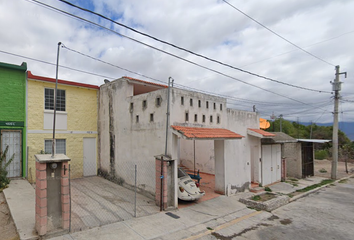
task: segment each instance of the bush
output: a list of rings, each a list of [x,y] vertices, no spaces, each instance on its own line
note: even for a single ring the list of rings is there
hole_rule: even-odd
[[[315,159],[321,160],[329,158],[328,157],[328,150],[324,149],[325,150],[316,150],[315,153]]]
[[[9,183],[10,183],[10,179],[7,178],[8,171],[7,173],[6,169],[11,162],[12,162],[14,158],[14,153],[12,156],[9,160],[6,160],[6,156],[8,151],[8,146],[7,146],[4,152],[0,152],[0,191],[5,188],[6,188]]]

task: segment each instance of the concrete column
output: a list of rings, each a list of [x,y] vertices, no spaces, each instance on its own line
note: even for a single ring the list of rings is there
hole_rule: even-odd
[[[40,236],[45,235],[47,232],[47,187],[46,170],[47,164],[43,163],[36,162],[36,210],[35,219],[36,217],[35,226],[36,230]]]

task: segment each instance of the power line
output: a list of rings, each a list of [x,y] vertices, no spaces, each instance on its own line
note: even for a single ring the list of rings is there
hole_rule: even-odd
[[[111,22],[127,29],[144,36],[150,38],[154,40],[170,46],[177,49],[187,52],[191,54],[219,64],[228,67],[254,76],[260,78],[288,86],[304,90],[312,91],[322,93],[329,93],[331,92],[313,89],[295,85],[277,80],[267,77],[236,67],[208,57],[201,54],[199,54],[187,49],[168,42],[155,37],[137,30],[128,26],[113,20],[103,15],[82,7],[76,5],[64,0],[57,0],[64,3],[70,6],[95,15],[100,17]],[[50,7],[52,6],[47,5]]]
[[[331,66],[335,66],[335,65],[317,56],[295,44],[287,39],[283,37],[260,22],[253,18],[236,7],[228,2],[229,1],[223,0],[221,1],[223,1],[234,9],[236,10],[245,16],[258,24],[272,33],[290,44],[304,52],[313,57]]]
[[[0,52],[6,54],[27,59],[38,62],[54,66],[56,66],[56,64],[41,60],[16,54],[7,52],[5,51],[0,50]],[[61,65],[58,65],[62,68],[68,69],[70,70],[79,72],[91,75],[93,75],[109,79],[115,79],[115,78],[102,75],[90,72],[77,69],[76,69],[69,67]]]
[[[270,59],[274,58],[291,53],[291,52],[298,51],[296,50],[297,49],[293,50],[283,53],[266,58],[255,62],[249,63],[245,65],[240,66],[243,67],[244,67],[261,62],[266,61]],[[336,36],[328,39],[323,40],[319,42],[314,43],[304,47],[305,48],[311,47],[328,41],[341,37],[348,34],[354,33],[354,30]]]

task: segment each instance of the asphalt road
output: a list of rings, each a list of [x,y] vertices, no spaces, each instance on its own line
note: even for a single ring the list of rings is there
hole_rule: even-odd
[[[253,226],[244,228],[242,232],[235,232],[231,234],[223,235],[224,231],[217,231],[202,239],[220,239],[224,240],[235,239],[246,240],[244,239],[255,240],[277,240],[286,239],[297,240],[312,239],[326,239],[354,240],[354,179],[350,178],[346,183],[336,183],[335,186],[330,186],[308,196],[291,203],[278,209],[273,211],[269,218],[254,224]]]

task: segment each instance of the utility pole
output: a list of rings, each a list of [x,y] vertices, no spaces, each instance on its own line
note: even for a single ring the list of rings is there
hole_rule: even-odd
[[[341,83],[343,83],[339,81],[339,75],[344,73],[346,78],[347,77],[347,73],[346,72],[340,73],[340,67],[339,65],[335,67],[336,72],[334,82],[330,82],[332,83],[332,89],[335,93],[334,100],[334,113],[333,111],[334,118],[333,123],[332,144],[332,163],[331,176],[332,180],[337,178],[337,174],[338,154],[338,117],[339,99],[340,97],[339,92],[341,89]]]

